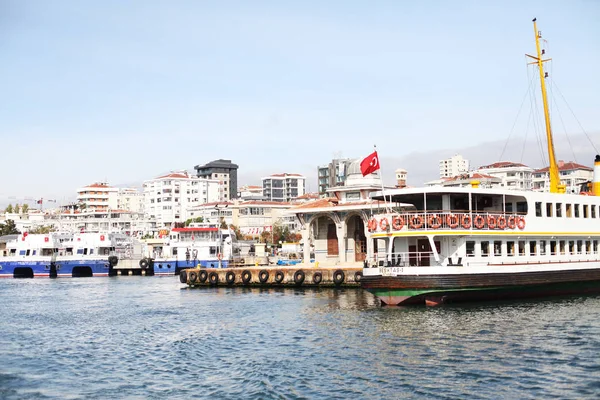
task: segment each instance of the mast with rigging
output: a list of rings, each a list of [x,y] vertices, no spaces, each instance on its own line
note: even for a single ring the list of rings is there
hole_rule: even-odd
[[[545,81],[546,75],[543,68],[543,63],[552,59],[542,59],[543,52],[540,45],[541,31],[537,31],[536,17],[533,21],[537,53],[537,57],[526,54],[528,56],[536,61],[529,64],[537,64],[539,71],[543,104],[544,109],[545,123],[547,138],[547,142],[549,161],[550,193],[565,193],[566,185],[560,183],[560,176],[556,159],[552,135],[549,111]]]

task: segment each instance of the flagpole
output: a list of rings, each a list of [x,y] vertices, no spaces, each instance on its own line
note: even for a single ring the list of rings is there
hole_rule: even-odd
[[[391,212],[391,207],[388,207],[384,191],[385,191],[383,181],[383,176],[381,167],[379,168],[380,172],[380,178],[382,190],[382,194],[384,203],[384,206],[387,212]],[[374,149],[375,153],[377,151],[376,146],[377,145],[374,145]],[[380,166],[379,158],[378,154],[377,157]],[[391,197],[390,199],[390,204],[391,202]]]

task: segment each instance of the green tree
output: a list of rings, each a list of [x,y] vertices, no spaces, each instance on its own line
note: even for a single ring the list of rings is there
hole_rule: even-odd
[[[15,222],[12,220],[7,220],[4,224],[0,224],[0,236],[15,234],[20,234],[20,232],[16,228]]]
[[[5,211],[7,213],[13,213],[13,207],[10,203],[6,208]]]
[[[289,230],[288,226],[283,226],[280,224],[275,224],[272,229],[273,229],[273,239],[275,243],[284,242],[288,242],[292,241],[295,237]]]
[[[24,214],[28,213],[29,209],[29,205],[27,204],[23,204],[22,207],[22,211]]]
[[[13,208],[13,212],[17,214],[19,213],[20,207],[18,203],[17,202]]]

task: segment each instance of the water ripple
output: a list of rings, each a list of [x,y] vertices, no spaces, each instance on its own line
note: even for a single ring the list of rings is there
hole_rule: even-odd
[[[460,398],[600,398],[600,364],[597,355],[600,350],[600,297],[571,298],[548,301],[476,304],[457,307],[425,308],[381,308],[370,294],[358,290],[260,289],[224,288],[200,290],[182,289],[176,278],[121,277],[110,279],[6,280],[0,283],[0,321],[0,399],[103,399],[107,398],[152,399],[214,398],[218,399],[395,398],[455,399]]]

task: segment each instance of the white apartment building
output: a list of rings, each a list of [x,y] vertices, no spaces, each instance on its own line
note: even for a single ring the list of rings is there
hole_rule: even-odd
[[[274,174],[262,179],[263,194],[266,200],[270,201],[289,202],[296,198],[305,194],[306,178],[299,174],[292,174],[285,173],[281,174]]]
[[[107,211],[110,209],[117,209],[119,188],[112,187],[103,182],[98,182],[93,184],[77,189],[77,202],[80,210],[99,211]]]
[[[263,194],[263,186],[243,185],[245,186],[240,187],[237,194],[237,197],[242,200],[264,200],[265,198]]]
[[[135,188],[120,188],[118,193],[117,204],[118,209],[132,212],[137,213],[144,213],[144,194]]]
[[[461,154],[457,154],[448,159],[440,160],[439,163],[440,178],[452,177],[466,173],[469,171],[469,160],[464,159]]]
[[[562,184],[566,185],[566,193],[580,193],[580,185],[593,179],[593,168],[589,167],[573,162],[565,162],[562,160],[558,160],[558,166],[561,183]],[[533,171],[533,190],[538,191],[549,191],[549,167],[544,168]]]
[[[187,209],[193,206],[207,203],[217,201],[219,197],[219,186],[220,184],[218,179],[208,179],[191,176],[185,172],[175,172],[150,180],[144,182],[144,209],[145,213],[151,220],[155,220],[158,227],[171,227],[175,223],[183,223],[188,218]]]
[[[534,169],[523,164],[514,162],[497,162],[489,165],[481,166],[478,170],[480,173],[490,175],[501,179],[500,186],[510,189],[523,190],[530,190],[533,186],[533,173]]]

